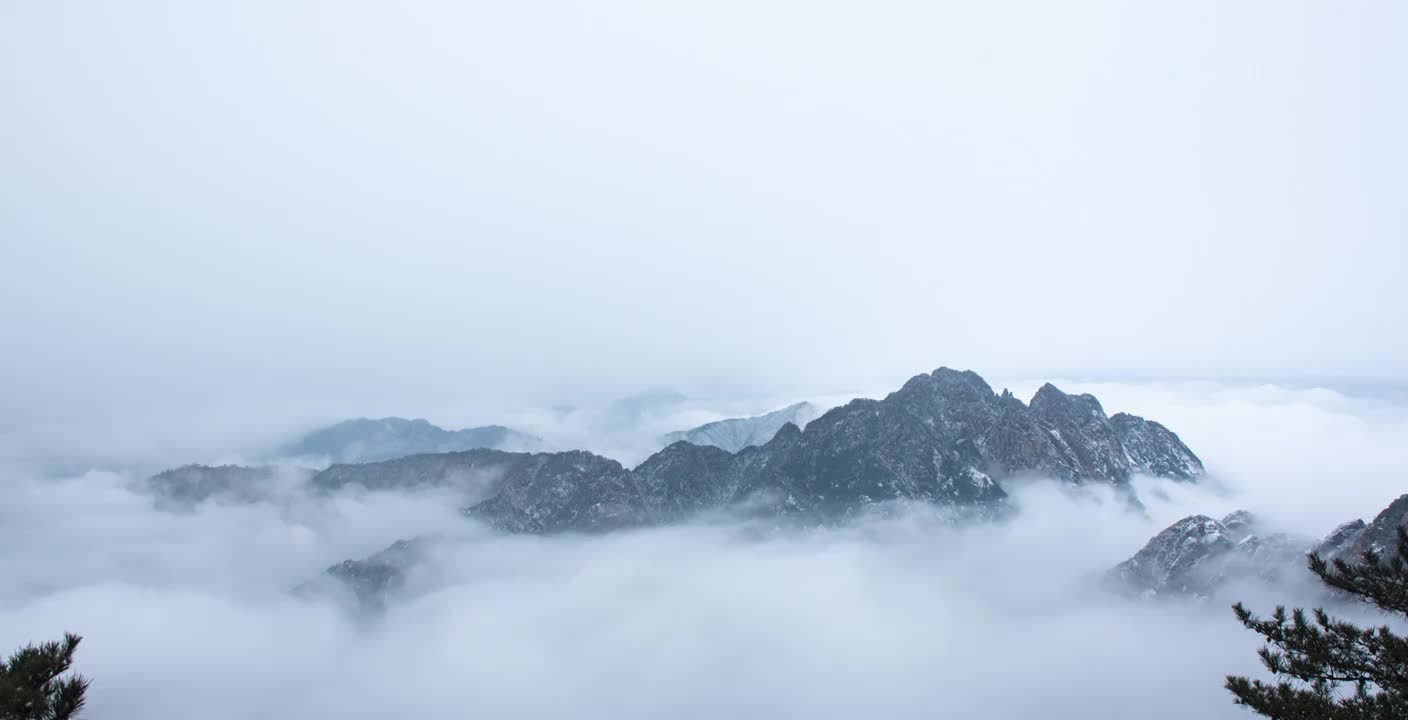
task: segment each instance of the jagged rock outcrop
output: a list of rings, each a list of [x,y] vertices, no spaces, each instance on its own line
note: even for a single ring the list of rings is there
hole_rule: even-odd
[[[286,457],[326,459],[333,463],[368,463],[413,455],[462,451],[483,448],[523,451],[537,448],[542,443],[538,437],[496,425],[457,430],[445,430],[424,420],[390,417],[377,419],[363,418],[348,420],[310,432],[298,441],[279,450],[277,454]]]
[[[1398,527],[1408,527],[1408,493],[1395,500],[1369,523],[1358,520],[1339,526],[1316,547],[1316,552],[1328,559],[1342,558],[1349,561],[1357,561],[1366,550],[1371,550],[1383,557],[1391,556],[1396,550]]]
[[[615,461],[582,451],[563,453],[537,454],[515,464],[513,472],[506,473],[498,481],[491,497],[465,509],[465,514],[482,520],[499,529],[517,533],[600,532],[645,524],[651,519],[630,472]]]
[[[479,449],[462,452],[413,456],[376,463],[332,466],[314,475],[310,484],[319,491],[335,491],[352,485],[372,490],[447,488],[461,492],[469,504],[464,512],[509,532],[537,533],[569,530],[591,532],[643,524],[648,516],[628,471],[615,461],[583,451],[528,454]]]
[[[1231,551],[1234,545],[1222,523],[1208,516],[1194,515],[1178,521],[1155,536],[1135,555],[1114,568],[1113,577],[1124,586],[1156,594],[1177,593],[1199,593],[1205,589],[1209,579],[1216,571],[1210,567],[1219,558]]]
[[[373,488],[452,486],[483,496],[463,512],[509,533],[593,532],[671,522],[714,510],[811,523],[838,523],[894,501],[919,501],[980,517],[999,514],[1006,504],[1001,479],[1017,474],[1044,475],[1075,483],[1102,482],[1126,488],[1132,475],[1145,472],[1180,479],[1197,478],[1203,466],[1172,432],[1136,417],[1114,423],[1091,395],[1070,396],[1047,384],[1027,406],[1008,392],[996,394],[978,374],[944,368],[916,377],[882,400],[858,399],[815,418],[805,429],[785,422],[767,442],[730,453],[720,448],[675,442],[629,471],[613,461],[584,452],[521,454],[483,450],[413,457],[367,465],[335,465],[314,477],[313,485],[329,491],[352,484]]]
[[[422,558],[423,539],[398,540],[382,551],[361,560],[347,560],[330,567],[325,571],[326,575],[339,582],[350,591],[364,610],[379,610],[389,595],[400,590],[404,583],[406,572]]]
[[[1194,479],[1204,474],[1204,467],[1200,459],[1180,441],[1177,435],[1159,423],[1124,413],[1118,413],[1110,418],[1110,423],[1119,437],[1132,469],[1136,473],[1160,477],[1183,479]]]
[[[808,402],[802,402],[762,415],[751,417],[729,419],[708,423],[692,429],[670,433],[661,438],[667,446],[681,440],[697,445],[713,446],[732,452],[737,452],[747,447],[763,445],[773,438],[784,424],[791,423],[803,428],[820,413],[820,409]]]
[[[1254,534],[1259,523],[1258,518],[1247,510],[1238,510],[1227,515],[1220,521],[1223,526],[1226,537],[1235,543]]]
[[[1315,551],[1327,559],[1344,556],[1344,551],[1352,546],[1356,540],[1361,536],[1367,525],[1361,518],[1339,525],[1317,545]]]
[[[904,499],[960,508],[996,509],[1005,499],[1000,479],[1018,473],[1038,474],[1075,482],[1103,482],[1125,487],[1135,472],[1154,472],[1185,480],[1202,472],[1201,463],[1174,434],[1140,419],[1114,424],[1091,395],[1072,396],[1046,384],[1028,406],[1008,393],[997,395],[977,373],[944,368],[915,377],[883,400],[859,399],[827,412],[803,428],[786,422],[768,442],[733,453],[680,442],[668,446],[633,470],[586,452],[523,454],[484,450],[410,457],[373,464],[333,466],[313,477],[315,487],[332,490],[352,483],[375,489],[449,485],[478,490],[484,497],[466,508],[466,513],[510,532],[589,532],[668,521],[706,511],[741,507],[822,522],[840,521],[880,504]],[[1155,466],[1138,458],[1184,458],[1177,466]]]
[[[1110,577],[1122,590],[1151,595],[1175,595],[1210,596],[1228,581],[1250,578],[1277,580],[1293,577],[1308,577],[1305,558],[1311,551],[1328,559],[1341,558],[1356,562],[1367,549],[1383,556],[1395,550],[1397,527],[1408,526],[1408,494],[1394,501],[1370,523],[1357,520],[1340,525],[1318,543],[1280,533],[1266,533],[1254,515],[1239,510],[1218,521],[1199,514],[1184,518],[1158,534],[1139,552],[1111,570]]]
[[[678,441],[653,455],[632,471],[635,484],[643,499],[643,506],[650,517],[662,522],[685,518],[703,509],[725,506],[738,491],[737,480],[743,474],[736,471],[735,455],[718,447]]]
[[[1237,511],[1219,520],[1202,515],[1194,515],[1180,520],[1158,534],[1136,554],[1111,570],[1110,578],[1120,590],[1147,595],[1176,595],[1208,597],[1229,580],[1257,577],[1266,580],[1276,580],[1290,573],[1298,572],[1310,542],[1281,533],[1260,533],[1260,524],[1252,513]]]

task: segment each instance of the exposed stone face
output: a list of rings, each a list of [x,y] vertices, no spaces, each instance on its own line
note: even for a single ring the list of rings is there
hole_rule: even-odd
[[[1397,528],[1408,527],[1408,493],[1396,499],[1369,523],[1359,520],[1339,526],[1316,548],[1317,552],[1329,559],[1340,558],[1350,561],[1357,561],[1366,550],[1371,550],[1381,557],[1388,557],[1397,551]]]
[[[879,504],[902,500],[997,512],[1007,498],[1000,481],[1015,474],[1037,474],[1074,482],[1102,482],[1124,487],[1136,471],[1184,479],[1196,477],[1203,467],[1176,436],[1159,425],[1129,416],[1106,417],[1098,401],[1089,395],[1070,396],[1049,384],[1040,388],[1030,407],[1006,392],[998,396],[977,373],[942,368],[913,378],[882,400],[859,399],[827,412],[802,428],[785,422],[768,442],[732,453],[715,448],[675,442],[630,471],[614,461],[582,451],[528,454],[486,449],[414,455],[371,463],[333,465],[311,477],[311,488],[326,492],[356,485],[371,490],[447,488],[463,493],[465,513],[511,533],[595,532],[671,521],[711,510],[738,510],[828,522],[844,520]],[[160,474],[149,481],[159,495],[192,504],[219,492],[253,500],[248,489],[273,472],[267,468],[188,466]],[[1142,459],[1180,459],[1174,463]]]
[[[736,453],[679,442],[668,446],[632,470],[586,452],[522,454],[483,450],[411,457],[365,465],[334,465],[313,478],[314,486],[330,490],[354,483],[373,489],[455,485],[480,496],[465,512],[511,533],[592,532],[671,521],[702,512],[732,508],[830,522],[845,519],[880,504],[905,499],[961,508],[998,508],[1006,497],[999,480],[1016,473],[1042,474],[1073,482],[1102,482],[1125,486],[1134,472],[1146,469],[1131,462],[1121,434],[1092,396],[1070,396],[1047,384],[1027,407],[1008,392],[998,396],[978,374],[944,369],[915,377],[883,400],[858,399],[824,414],[803,429],[786,422],[768,442]],[[1193,457],[1175,435],[1139,434],[1147,452],[1156,441],[1171,445],[1162,452]],[[1185,466],[1174,477],[1188,477]]]
[[[1102,482],[1124,486],[1135,472],[1157,471],[1131,457],[1185,458],[1169,475],[1186,479],[1201,473],[1201,464],[1176,436],[1151,423],[1127,416],[1124,427],[1111,422],[1093,396],[1068,396],[1052,385],[1042,386],[1029,407],[1008,393],[997,395],[977,373],[944,369],[916,376],[884,400],[856,400],[821,415],[804,429],[788,422],[765,444],[732,453],[677,441],[629,472],[616,462],[580,451],[529,455],[478,449],[361,465],[334,465],[312,479],[318,489],[336,489],[353,483],[375,489],[459,486],[483,495],[465,513],[514,533],[593,532],[670,521],[705,511],[739,507],[823,521],[843,520],[878,503],[909,500],[959,507],[998,507],[1005,501],[1000,479],[1019,473],[1038,473],[1073,482]],[[1126,447],[1126,437],[1139,442],[1138,453]]]
[[[1225,526],[1220,522],[1205,515],[1193,515],[1178,521],[1152,538],[1147,545],[1132,557],[1114,568],[1113,575],[1119,582],[1130,588],[1154,594],[1203,594],[1219,571],[1214,565],[1235,548],[1235,543],[1228,538]]]
[[[406,571],[421,559],[422,540],[399,540],[380,552],[360,560],[346,560],[327,569],[325,574],[339,581],[350,590],[364,609],[373,610],[380,608],[388,595],[400,590],[404,583]]]
[[[1071,480],[1098,479],[1127,484],[1135,468],[1132,465],[1118,435],[1098,401],[1091,395],[1068,395],[1048,383],[1041,387],[1031,401],[1031,411],[1039,420],[1044,421],[1055,442],[1060,465]]]
[[[1204,475],[1204,466],[1198,457],[1180,441],[1177,435],[1159,423],[1124,413],[1118,413],[1110,418],[1110,423],[1119,437],[1134,472],[1160,477],[1191,480]]]
[[[1266,533],[1255,516],[1245,511],[1237,511],[1219,521],[1200,515],[1184,518],[1157,535],[1135,555],[1111,570],[1110,576],[1122,589],[1147,594],[1210,596],[1228,581],[1249,578],[1277,580],[1293,577],[1310,577],[1306,567],[1306,555],[1312,551],[1325,558],[1358,561],[1365,550],[1372,550],[1382,557],[1396,551],[1397,527],[1408,526],[1408,494],[1393,502],[1370,523],[1357,520],[1340,525],[1318,543],[1280,533]]]
[[[1202,465],[1171,431],[1128,415],[1121,425],[1106,417],[1098,401],[1089,395],[1070,396],[1047,384],[1036,394],[1030,407],[1007,392],[998,395],[978,374],[943,368],[914,378],[882,400],[858,399],[827,412],[802,428],[785,422],[766,443],[733,452],[681,442],[671,444],[631,470],[589,453],[514,454],[485,450],[413,457],[369,465],[335,465],[314,478],[314,485],[328,490],[355,483],[371,488],[443,486],[477,488],[482,497],[463,512],[504,531],[522,533],[594,532],[671,522],[716,510],[807,523],[838,523],[893,501],[921,501],[980,518],[1002,513],[1006,497],[1000,481],[1017,474],[1043,475],[1075,483],[1098,482],[1125,487],[1137,471],[1190,480],[1202,473]],[[1182,458],[1182,464],[1155,463],[1141,458]]]
[[[1325,558],[1330,559],[1342,556],[1345,550],[1350,548],[1368,526],[1363,519],[1358,519],[1337,526],[1316,548],[1316,552]]]
[[[1228,515],[1221,520],[1226,536],[1234,542],[1238,542],[1254,534],[1259,523],[1258,517],[1246,510],[1238,510]]]
[[[704,508],[725,506],[737,491],[736,481],[738,474],[733,472],[734,455],[718,447],[698,445],[679,440],[649,458],[632,471],[636,485],[642,496],[645,507],[650,516],[662,521],[683,518]]]
[[[464,510],[467,515],[478,518],[499,529],[517,533],[600,532],[645,524],[651,519],[646,512],[645,498],[640,493],[630,472],[614,461],[582,451],[531,455],[498,481],[493,496]]]
[[[1110,577],[1122,591],[1144,594],[1205,597],[1213,595],[1227,582],[1247,578],[1274,580],[1304,572],[1304,557],[1310,542],[1281,533],[1265,533],[1254,515],[1245,511],[1236,511],[1218,521],[1202,514],[1184,518],[1158,534],[1139,552],[1111,570]]]

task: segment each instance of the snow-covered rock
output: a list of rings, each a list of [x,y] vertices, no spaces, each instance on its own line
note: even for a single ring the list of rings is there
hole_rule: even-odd
[[[1311,551],[1327,559],[1358,561],[1366,549],[1385,557],[1396,550],[1397,527],[1408,526],[1408,494],[1393,502],[1370,523],[1358,520],[1342,524],[1317,543],[1309,539],[1265,531],[1257,517],[1246,511],[1237,511],[1218,521],[1199,514],[1184,518],[1153,537],[1143,549],[1111,570],[1110,577],[1121,589],[1139,594],[1211,596],[1228,582],[1251,578],[1278,580],[1294,577],[1309,577],[1305,558]]]
[[[1381,557],[1388,557],[1397,551],[1397,528],[1408,527],[1408,493],[1395,500],[1369,523],[1359,520],[1340,525],[1317,546],[1316,552],[1328,559],[1341,558],[1352,562],[1359,560],[1366,550],[1371,550]]]

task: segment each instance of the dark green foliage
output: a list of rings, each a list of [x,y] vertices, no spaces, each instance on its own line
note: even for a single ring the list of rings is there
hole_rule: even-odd
[[[80,637],[71,633],[66,634],[62,642],[50,642],[37,646],[29,645],[13,653],[8,660],[0,664],[0,720],[67,720],[77,717],[85,702],[85,693],[91,681],[75,673],[64,677],[71,668]]]
[[[1394,633],[1387,625],[1366,629],[1330,617],[1322,608],[1308,614],[1300,608],[1289,613],[1281,606],[1267,619],[1257,618],[1239,603],[1233,607],[1240,622],[1266,639],[1267,645],[1258,652],[1265,667],[1280,679],[1272,683],[1230,675],[1225,685],[1239,703],[1264,716],[1286,720],[1372,720],[1408,718],[1408,640]],[[1397,555],[1387,560],[1367,549],[1357,564],[1338,559],[1329,562],[1314,554],[1309,556],[1309,569],[1329,587],[1401,619],[1408,618],[1408,532],[1398,527]]]

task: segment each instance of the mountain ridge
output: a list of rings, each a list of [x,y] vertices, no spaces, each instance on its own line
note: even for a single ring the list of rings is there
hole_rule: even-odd
[[[1308,575],[1304,557],[1313,552],[1325,558],[1357,562],[1367,549],[1384,557],[1395,550],[1397,528],[1408,527],[1408,493],[1394,500],[1368,523],[1361,519],[1343,523],[1319,540],[1268,531],[1254,514],[1241,510],[1217,520],[1200,514],[1182,518],[1155,535],[1139,551],[1110,570],[1107,577],[1118,589],[1148,596],[1166,595],[1204,597],[1215,595],[1227,582],[1253,577],[1269,580]]]
[[[710,445],[735,453],[747,447],[761,445],[772,439],[783,425],[790,422],[801,428],[820,414],[820,409],[811,403],[803,401],[761,415],[724,419],[704,424],[690,429],[668,433],[660,437],[665,446],[682,440],[697,445]]]
[[[465,473],[494,472],[482,499],[467,504],[461,512],[503,532],[542,534],[569,532],[590,533],[663,524],[714,511],[742,511],[752,516],[824,524],[843,522],[892,501],[920,501],[981,518],[1001,514],[1007,507],[1003,479],[1034,473],[1071,483],[1101,482],[1129,492],[1132,476],[1143,473],[1193,482],[1205,472],[1201,461],[1170,429],[1133,415],[1106,416],[1098,401],[1090,395],[1068,395],[1049,383],[1037,392],[1030,407],[1006,391],[998,395],[977,373],[943,368],[915,377],[882,399],[856,399],[822,414],[803,429],[788,421],[766,443],[735,452],[681,441],[670,444],[630,470],[609,459],[581,451],[527,455],[480,450],[390,461],[387,468],[334,465],[313,478],[314,485],[332,491],[365,477],[384,483],[390,469],[411,486],[442,485]],[[339,574],[358,576],[358,560],[339,564]],[[380,578],[386,568],[381,560],[369,575]]]
[[[422,418],[410,419],[392,416],[379,418],[352,418],[312,430],[276,451],[277,456],[292,458],[326,458],[332,463],[360,463],[375,462],[414,455],[460,451],[481,448],[506,449],[531,449],[541,445],[541,438],[500,425],[492,425],[454,430],[444,429]]]

